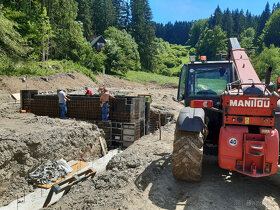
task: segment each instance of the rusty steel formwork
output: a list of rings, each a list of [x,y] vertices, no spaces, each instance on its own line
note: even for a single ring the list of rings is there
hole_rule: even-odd
[[[145,135],[145,122],[143,119],[142,121],[138,121],[133,123],[121,122],[109,122],[101,121],[96,123],[100,129],[104,130],[106,141],[107,139],[107,144],[109,148],[123,147],[125,148],[129,146],[135,141],[141,138],[141,136]]]
[[[31,107],[31,101],[34,96],[34,95],[38,94],[38,90],[21,90],[20,93],[20,99],[21,107],[23,110],[30,111]]]
[[[150,133],[154,133],[155,131],[159,129],[159,126],[163,126],[167,124],[169,122],[173,120],[174,117],[175,116],[167,112],[163,112],[161,113],[157,111],[151,110],[150,109],[149,124],[149,129]]]
[[[110,101],[110,108],[109,122],[102,121],[102,110],[99,96],[69,95],[70,100],[67,104],[67,112],[66,116],[70,118],[84,119],[86,120],[93,121],[104,131],[106,140],[108,141],[109,146],[116,147],[116,145],[126,147],[130,144],[144,135],[149,133],[147,131],[149,120],[150,113],[146,114],[147,108],[145,108],[146,104],[146,98],[142,96],[131,97],[131,96],[117,96],[114,100]],[[23,99],[24,108],[28,108],[29,111],[37,115],[41,116],[60,117],[60,110],[57,95],[37,95]]]
[[[57,96],[53,95],[47,95],[49,96],[41,95],[34,95],[32,99],[31,100],[31,107],[30,111],[35,114],[41,116],[59,117],[60,115],[60,109],[58,103]]]
[[[109,120],[113,121],[122,122],[134,122],[145,119],[145,97],[116,97],[115,100],[110,101],[110,113]],[[98,96],[87,96],[71,95],[68,97],[72,100],[67,103],[67,117],[91,120],[101,120],[101,108],[100,101]],[[37,115],[56,117],[60,117],[60,110],[58,102],[57,95],[34,95],[32,99],[25,99],[25,104],[31,104],[30,111]]]

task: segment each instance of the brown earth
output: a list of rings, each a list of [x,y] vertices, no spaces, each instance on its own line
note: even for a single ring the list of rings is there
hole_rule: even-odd
[[[48,209],[241,209],[279,209],[280,201],[279,180],[280,174],[265,178],[253,178],[219,168],[217,162],[217,158],[209,156],[204,157],[203,164],[203,179],[199,182],[189,182],[177,181],[172,177],[171,168],[171,155],[172,151],[173,135],[175,124],[171,123],[163,128],[163,139],[159,141],[158,132],[154,135],[146,136],[141,139],[122,153],[114,157],[109,163],[107,167],[107,171],[72,188],[69,194],[64,197],[56,204]]]
[[[279,209],[280,203],[280,173],[269,177],[261,178],[253,178],[219,168],[216,157],[205,156],[203,162],[203,177],[201,181],[193,183],[177,181],[172,177],[171,168],[172,149],[174,135],[175,121],[162,128],[162,140],[159,140],[159,132],[143,137],[130,147],[113,158],[109,163],[106,171],[94,177],[76,185],[57,203],[48,209]],[[64,73],[51,86],[45,85],[45,81],[39,78],[29,79],[28,83],[32,89],[38,89],[42,92],[54,91],[61,86],[82,92],[85,85],[92,87],[94,92],[100,86],[108,87],[113,94],[124,93],[128,95],[151,94],[153,99],[153,107],[159,110],[172,111],[177,116],[183,105],[175,101],[177,89],[172,85],[164,87],[153,84],[139,84],[105,75],[97,75],[98,84],[93,83],[79,74],[75,74],[75,79]],[[36,117],[31,114],[21,115],[6,101],[10,98],[8,93],[18,92],[22,87],[21,80],[17,78],[13,79],[19,84],[11,84],[9,78],[4,78],[6,82],[0,81],[0,96],[6,105],[1,104],[1,116],[0,121],[1,129],[4,124],[9,122],[3,132],[12,134],[14,130],[19,129],[19,134],[12,137],[19,138],[23,132],[23,136],[36,136],[36,132],[51,129],[57,130],[61,126],[67,127],[66,122],[55,119]],[[54,120],[53,126],[38,123],[39,119],[48,122]],[[28,134],[27,128],[29,124],[36,127],[36,131],[32,131]],[[2,171],[2,175],[9,172],[12,167]],[[2,182],[0,189],[7,188]],[[39,139],[48,134],[43,132]],[[25,126],[20,129],[24,122],[28,122]],[[13,149],[4,147],[9,152]],[[85,123],[81,122],[81,128]],[[61,132],[61,136],[67,135]],[[77,81],[77,83],[67,83]],[[24,144],[21,148],[25,148]]]
[[[0,171],[0,206],[5,205],[29,192],[33,192],[33,187],[27,183],[27,179],[28,173],[36,168],[35,167],[49,160],[57,160],[63,158],[67,161],[74,159],[79,160],[82,156],[86,159],[95,159],[101,156],[101,149],[99,137],[105,142],[99,129],[93,124],[71,120],[64,120],[38,116],[29,113],[25,114],[19,114],[19,104],[9,103],[7,107],[1,103],[0,114]]]

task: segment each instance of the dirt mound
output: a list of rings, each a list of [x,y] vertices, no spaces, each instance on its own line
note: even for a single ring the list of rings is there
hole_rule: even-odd
[[[173,138],[173,132],[176,124],[170,124],[163,127],[162,140],[158,140],[158,134],[146,136],[142,138],[122,153],[114,157],[107,166],[107,171],[81,183],[73,187],[68,194],[63,197],[58,203],[50,207],[50,209],[228,209],[279,209],[280,200],[279,183],[279,173],[273,177],[277,180],[269,178],[253,178],[219,168],[216,157],[205,156],[203,160],[203,177],[201,182],[186,182],[175,180],[172,175],[171,168],[171,158]]]
[[[10,113],[6,119],[1,118],[0,123],[0,128],[1,138],[6,140],[0,140],[0,186],[0,205],[4,205],[17,198],[15,195],[22,196],[24,192],[32,191],[32,187],[27,185],[27,175],[32,169],[48,160],[57,160],[63,158],[68,161],[72,159],[76,160],[81,158],[93,160],[101,156],[101,148],[99,140],[102,135],[99,129],[94,125],[89,123],[72,120],[64,120],[52,118],[35,116],[32,114],[20,114],[15,112],[14,114]],[[12,105],[16,108],[19,105]],[[102,137],[103,143],[105,141]]]
[[[177,89],[178,88],[178,84],[174,83],[165,83],[167,84],[163,84],[162,87],[165,88],[173,88]]]
[[[50,91],[56,92],[57,89],[64,88],[72,90],[75,89],[87,86],[95,87],[96,85],[91,79],[83,74],[75,72],[77,73],[61,73],[44,77],[38,76],[27,77],[25,81],[23,78],[25,77],[16,77],[0,76],[0,93],[16,93],[24,89],[34,90],[38,90],[41,92],[52,92]]]
[[[120,88],[129,88],[129,89],[133,87],[133,88],[140,87],[145,87],[145,85],[133,82],[120,78],[114,77],[109,75],[99,74],[100,75],[95,75],[96,80],[97,79],[99,87],[100,86],[110,88],[115,88],[113,87]]]
[[[158,132],[154,135],[149,135],[143,137],[122,153],[112,158],[107,166],[107,171],[93,178],[93,179],[84,181],[84,182],[73,187],[68,195],[63,198],[55,205],[51,208],[58,209],[135,209],[135,206],[141,210],[141,206],[137,201],[137,205],[134,206],[135,202],[135,198],[141,198],[140,192],[146,188],[152,180],[156,178],[158,173],[165,167],[165,160],[170,157],[165,156],[172,152],[172,130],[175,125],[164,126],[163,133],[164,138],[160,141]],[[146,175],[141,176],[142,172]],[[156,160],[157,164],[153,164]]]

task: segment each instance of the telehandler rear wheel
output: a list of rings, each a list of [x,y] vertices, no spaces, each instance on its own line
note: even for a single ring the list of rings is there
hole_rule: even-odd
[[[172,172],[175,179],[190,181],[200,181],[201,177],[202,166],[203,150],[204,135],[202,133],[194,132],[181,131],[176,128],[175,133],[175,137],[173,147],[172,171]]]

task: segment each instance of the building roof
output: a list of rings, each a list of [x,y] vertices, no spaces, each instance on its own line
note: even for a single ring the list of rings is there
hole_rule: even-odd
[[[94,46],[98,41],[98,40],[102,38],[105,42],[106,42],[102,35],[99,36],[92,40],[90,44],[92,45],[90,46]]]

